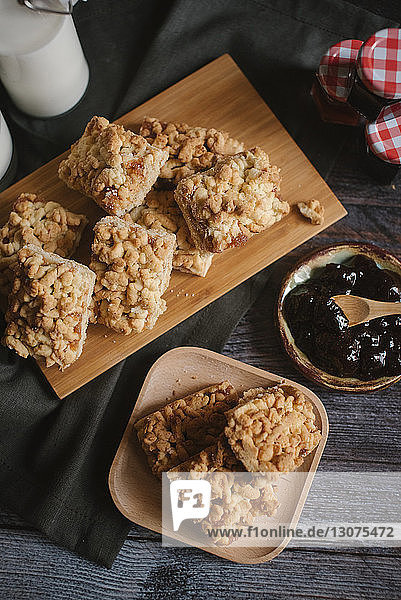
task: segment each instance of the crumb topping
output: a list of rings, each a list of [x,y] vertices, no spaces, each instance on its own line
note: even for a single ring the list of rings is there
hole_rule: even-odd
[[[172,233],[176,235],[177,245],[173,257],[173,269],[205,277],[212,261],[213,255],[212,253],[199,250],[195,247],[182,213],[174,199],[174,191],[155,190],[150,192],[146,197],[145,204],[131,211],[130,216],[134,222],[147,228]]]
[[[225,472],[213,474],[211,481],[211,497],[210,510],[208,516],[200,521],[201,528],[207,536],[211,528],[215,529],[234,528],[252,525],[255,518],[272,516],[279,505],[279,501],[273,490],[271,483],[262,475],[255,475],[250,479],[249,474],[237,475]],[[236,538],[233,534],[224,536],[220,530],[212,539],[217,546],[227,546],[234,542]]]
[[[184,123],[164,122],[155,118],[145,117],[141,125],[140,134],[144,136],[146,140],[154,146],[161,149],[167,149],[169,153],[169,158],[161,170],[160,177],[162,186],[176,185],[182,179],[197,172],[211,168],[221,157],[241,152],[244,148],[244,144],[230,137],[228,133],[211,128],[192,127]]]
[[[47,252],[51,252],[67,258],[73,254],[79,243],[83,231],[88,221],[85,215],[73,213],[56,202],[48,201],[42,201],[34,194],[23,193],[18,198],[14,205],[7,221],[0,231],[0,288],[3,293],[9,291],[13,277],[12,267],[17,261],[16,253],[25,245],[31,244],[41,248]]]
[[[217,471],[240,472],[245,471],[244,465],[236,457],[224,437],[225,436],[221,436],[216,443],[206,448],[197,454],[173,468],[169,470],[169,473],[182,472],[205,473],[209,473]]]
[[[256,474],[244,473],[245,469],[243,464],[236,458],[222,435],[218,442],[168,472],[169,479],[177,478],[179,473],[190,473],[192,479],[207,479],[211,485],[211,501],[209,513],[207,517],[199,521],[202,529],[207,535],[209,528],[238,527],[251,524],[255,518],[262,516],[271,516],[277,509],[279,502],[273,490],[270,477],[265,474]],[[229,545],[236,539],[232,536],[224,536],[220,533],[213,537],[214,543],[218,545]]]
[[[43,359],[47,367],[57,364],[62,370],[67,367],[80,356],[86,335],[89,312],[89,306],[95,280],[95,276],[88,268],[73,261],[64,259],[55,254],[45,252],[39,247],[28,245],[18,251],[15,278],[6,316],[7,325],[3,342],[24,358],[31,356],[37,359]]]
[[[289,204],[281,200],[279,195],[280,181],[279,169],[270,163],[268,156],[262,149],[258,147],[224,159],[217,163],[215,167],[205,172],[196,174],[181,181],[177,187],[175,198],[184,215],[193,239],[198,248],[216,253],[232,247],[241,246],[253,235],[265,230],[289,212]]]
[[[301,465],[306,457],[318,444],[321,438],[321,434],[316,425],[316,420],[312,404],[307,400],[302,392],[288,386],[264,389],[260,388],[251,389],[244,393],[238,405],[226,413],[227,423],[225,434],[236,457],[243,462],[248,471],[277,471],[288,472],[292,471]]]
[[[300,212],[305,218],[310,220],[312,224],[318,225],[323,224],[324,220],[324,208],[321,204],[319,200],[315,199],[311,199],[306,202],[299,202],[297,205]]]
[[[125,129],[122,125],[112,124],[103,117],[94,116],[87,125],[81,138],[72,145],[69,156],[59,164],[59,176],[69,187],[77,190],[92,198],[107,212],[113,215],[121,216],[136,206],[140,205],[159,175],[162,166],[168,158],[168,151],[149,145],[143,137]]]
[[[95,226],[90,267],[96,274],[96,281],[93,299],[93,314],[90,320],[102,324],[124,334],[137,333],[153,327],[157,319],[166,310],[166,304],[162,296],[169,283],[172,266],[172,258],[176,243],[174,235],[146,229],[136,224],[130,224],[116,217],[104,217]]]
[[[235,389],[227,380],[226,381],[204,389],[168,404],[161,409],[139,420],[135,425],[139,440],[148,458],[149,465],[155,475],[160,476],[163,471],[167,471],[216,441],[218,437],[222,432],[226,423],[224,413],[236,403],[237,397]]]

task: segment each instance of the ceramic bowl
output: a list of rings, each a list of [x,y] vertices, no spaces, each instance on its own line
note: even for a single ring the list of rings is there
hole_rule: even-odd
[[[373,259],[379,267],[394,271],[401,276],[401,261],[389,252],[375,245],[366,243],[351,242],[337,244],[318,250],[300,260],[284,277],[279,293],[276,316],[281,337],[285,350],[296,366],[305,376],[323,386],[347,392],[369,392],[387,387],[400,380],[401,375],[384,377],[378,379],[365,381],[350,377],[339,377],[328,373],[315,366],[304,353],[296,345],[283,314],[283,305],[284,299],[291,289],[308,280],[315,269],[323,267],[330,262],[341,263],[355,255],[360,254]]]

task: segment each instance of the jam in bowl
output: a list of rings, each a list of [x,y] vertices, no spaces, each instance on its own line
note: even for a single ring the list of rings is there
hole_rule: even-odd
[[[373,245],[352,243],[337,245],[318,251],[297,264],[286,277],[280,290],[277,315],[281,335],[285,348],[298,367],[309,377],[326,386],[349,391],[367,391],[384,387],[401,378],[401,316],[382,317],[350,328],[347,318],[332,297],[338,294],[351,294],[377,300],[392,302],[401,302],[401,264],[395,256]]]

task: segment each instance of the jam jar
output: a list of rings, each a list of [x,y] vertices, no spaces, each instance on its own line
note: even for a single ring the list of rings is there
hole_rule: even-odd
[[[401,28],[389,28],[381,30],[370,37],[360,46],[348,99],[348,103],[370,121],[374,121],[382,110],[386,106],[401,99]]]
[[[365,150],[367,166],[371,174],[382,183],[391,183],[399,174],[401,162],[401,101],[384,107],[375,121],[366,124],[365,131]]]
[[[363,40],[349,39],[338,43],[329,48],[321,59],[312,88],[311,93],[323,121],[341,124],[356,126],[360,124],[362,119],[360,113],[347,102],[351,89],[359,51],[363,44]]]

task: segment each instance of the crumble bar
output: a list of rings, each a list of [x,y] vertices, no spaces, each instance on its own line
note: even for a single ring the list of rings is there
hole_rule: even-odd
[[[237,402],[237,394],[234,388],[227,380],[172,402],[159,410],[139,420],[135,425],[139,440],[148,458],[148,462],[154,474],[160,477],[163,471],[167,471],[216,441],[221,434],[226,424],[224,413]]]
[[[240,472],[245,471],[245,468],[241,461],[239,461],[232,451],[225,438],[221,436],[216,443],[210,446],[173,468],[169,470],[169,473],[181,472],[202,473],[208,473],[217,471]]]
[[[304,459],[318,444],[321,438],[321,434],[315,423],[315,416],[312,405],[301,392],[289,386],[266,388],[259,388],[251,389],[244,393],[238,405],[226,413],[227,421],[225,433],[229,443],[235,455],[244,465],[248,471],[273,471],[288,472],[292,471],[303,463]]]
[[[172,260],[176,242],[174,235],[146,229],[136,224],[127,222],[116,217],[107,216],[98,221],[94,228],[94,237],[90,267],[96,274],[96,281],[93,299],[93,312],[90,322],[97,322],[124,334],[138,333],[145,329],[152,329],[158,318],[166,310],[166,303],[162,296],[169,283],[172,267]]]
[[[168,151],[150,145],[143,137],[125,129],[122,125],[112,124],[103,117],[94,116],[87,125],[81,138],[72,145],[69,156],[59,164],[59,176],[69,187],[77,190],[92,198],[95,202],[107,212],[113,215],[121,216],[136,206],[140,205],[159,175],[161,168],[168,158]]]
[[[146,196],[145,204],[133,210],[130,215],[133,221],[145,227],[161,231],[167,231],[176,235],[177,245],[173,257],[173,269],[185,272],[199,276],[205,277],[211,265],[213,254],[197,249],[193,242],[184,218],[177,204],[174,199],[174,191],[152,191]]]
[[[89,313],[89,307],[96,275],[85,266],[41,249],[32,245],[27,245],[18,252],[12,293],[9,298],[9,305],[6,314],[6,328],[3,343],[25,358],[30,355],[37,359],[44,359],[47,367],[57,364],[62,371],[77,359],[81,354],[86,335]]]
[[[244,465],[236,458],[226,440],[222,436],[217,443],[170,470],[168,473],[169,479],[174,479],[180,473],[190,473],[191,479],[207,479],[211,485],[211,502],[209,515],[198,522],[206,535],[211,528],[238,527],[251,524],[256,517],[273,515],[279,504],[278,500],[273,490],[270,478],[264,474],[244,473],[245,469]],[[217,534],[213,539],[214,543],[221,545],[229,545],[236,539],[231,536],[224,536]]]
[[[156,118],[144,117],[139,133],[155,147],[168,150],[169,158],[162,168],[158,182],[161,187],[171,189],[182,179],[197,172],[211,168],[222,157],[240,152],[244,149],[243,143],[230,137],[228,133],[211,128],[197,127],[192,127],[184,123],[164,122]]]
[[[318,199],[312,199],[306,202],[299,202],[297,205],[300,212],[305,218],[310,220],[312,224],[316,224],[318,225],[323,224],[324,220],[324,208]]]
[[[197,248],[216,253],[245,244],[252,235],[263,231],[278,221],[289,212],[289,204],[279,198],[280,180],[279,169],[270,163],[268,156],[261,148],[257,147],[221,160],[211,169],[205,172],[196,174],[183,180],[178,185],[174,196],[182,211]]]
[[[85,215],[72,213],[56,202],[50,201],[45,202],[39,199],[36,194],[22,193],[15,202],[7,221],[0,231],[0,290],[4,295],[10,291],[14,275],[12,269],[17,261],[17,253],[23,246],[31,244],[41,248],[45,251],[55,253],[65,258],[70,257],[77,248],[83,231],[88,221]]]
[[[227,546],[236,541],[236,537],[229,530],[227,535],[223,535],[223,530],[228,528],[235,529],[252,525],[255,519],[259,517],[270,517],[276,512],[279,502],[271,484],[263,474],[237,473],[220,472],[212,474],[210,479],[211,487],[211,493],[210,510],[208,516],[200,521],[201,528],[208,537],[211,529],[215,529],[215,534],[212,539],[215,544],[221,546]]]

